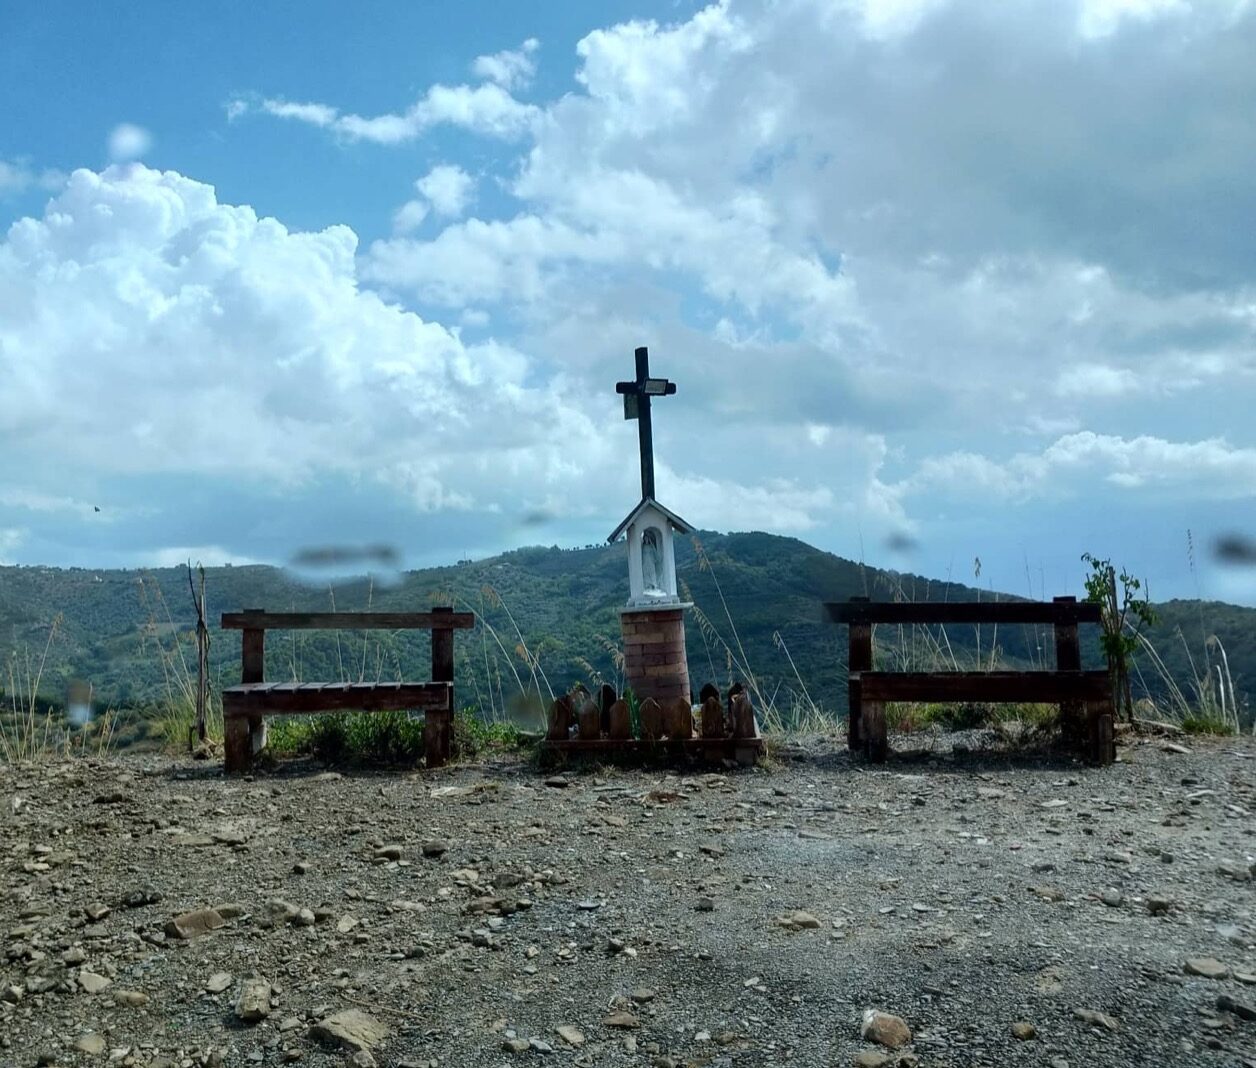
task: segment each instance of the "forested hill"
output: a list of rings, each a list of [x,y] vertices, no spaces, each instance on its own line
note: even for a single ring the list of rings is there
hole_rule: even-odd
[[[484,624],[456,636],[459,701],[496,709],[532,684],[534,670],[542,694],[600,675],[617,682],[618,611],[626,595],[625,546],[621,544],[577,550],[525,548],[488,559],[408,573],[388,588],[362,580],[329,586],[304,584],[282,569],[258,565],[207,570],[212,675],[216,686],[238,681],[239,634],[216,629],[220,613],[254,606],[275,610],[415,610],[451,600],[480,614]],[[789,538],[760,533],[704,534],[677,543],[678,570],[695,611],[690,613],[688,648],[694,686],[712,678],[722,683],[746,666],[783,709],[802,693],[832,712],[844,707],[845,637],[841,628],[822,622],[820,603],[866,593],[876,599],[993,599],[1002,594],[864,567]],[[61,698],[72,677],[91,683],[97,707],[135,708],[159,702],[166,694],[174,650],[180,647],[189,666],[195,616],[185,570],[117,571],[0,566],[0,688],[11,689],[10,671],[23,674],[28,657],[36,668],[56,619],[40,691],[51,699]],[[427,634],[288,632],[268,637],[267,677],[309,679],[427,677]],[[1206,670],[1207,636],[1219,636],[1240,695],[1256,680],[1256,610],[1213,603],[1174,601],[1157,607],[1162,620],[1151,637],[1182,690]],[[1030,628],[948,627],[945,641],[963,667],[979,656],[984,667],[993,647],[1011,663],[1039,662],[1051,650],[1050,634]],[[919,665],[935,659],[929,636],[906,634],[898,657]],[[1157,673],[1144,657],[1143,676],[1150,689],[1163,689]],[[879,644],[890,650],[901,636],[879,632]],[[1099,663],[1093,640],[1087,661]]]

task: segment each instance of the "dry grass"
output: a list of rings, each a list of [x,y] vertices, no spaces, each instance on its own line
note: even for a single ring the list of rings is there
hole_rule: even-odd
[[[63,622],[58,615],[50,625],[42,648],[36,658],[28,649],[12,653],[6,668],[7,707],[0,710],[0,763],[13,764],[35,763],[61,757],[106,757],[112,750],[120,720],[117,713],[110,710],[78,727],[68,724],[63,713],[40,701],[39,694],[49,656]]]

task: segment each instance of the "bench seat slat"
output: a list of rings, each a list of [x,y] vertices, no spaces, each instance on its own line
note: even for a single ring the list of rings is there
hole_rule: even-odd
[[[398,710],[443,710],[449,707],[452,684],[445,682],[427,683],[248,684],[223,688],[223,715],[256,717],[271,714],[298,714],[345,710],[379,711]]]
[[[1111,684],[1106,671],[996,672],[859,672],[850,674],[850,681],[858,686],[862,701],[936,701],[940,702],[973,701],[996,702],[1019,701],[1046,703],[1058,703],[1062,701],[1100,701],[1111,698]]]

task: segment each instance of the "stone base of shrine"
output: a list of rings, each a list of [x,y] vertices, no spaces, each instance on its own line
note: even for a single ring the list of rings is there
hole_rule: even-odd
[[[621,628],[623,643],[625,680],[640,702],[651,697],[663,704],[682,697],[692,701],[685,643],[684,611],[690,604],[670,604],[654,607],[634,607],[621,610]]]

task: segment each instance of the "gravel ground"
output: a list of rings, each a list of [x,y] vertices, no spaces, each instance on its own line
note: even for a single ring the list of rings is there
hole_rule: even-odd
[[[1189,741],[1189,753],[1160,738],[1130,739],[1113,768],[936,752],[869,769],[833,746],[782,756],[771,767],[719,774],[599,769],[554,779],[512,759],[430,773],[331,773],[302,762],[252,780],[228,781],[212,766],[152,758],[0,769],[4,805],[0,1064],[493,1066],[862,1065],[1256,1065],[1256,939],[1256,745],[1251,740]],[[912,1039],[897,1051],[860,1036],[865,1009],[901,1016]]]

